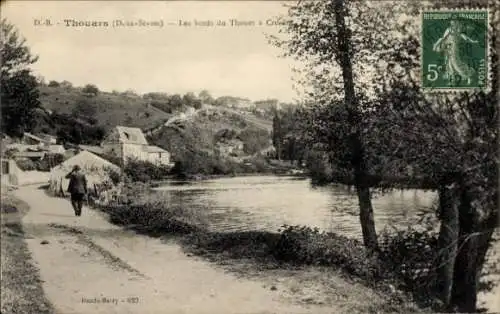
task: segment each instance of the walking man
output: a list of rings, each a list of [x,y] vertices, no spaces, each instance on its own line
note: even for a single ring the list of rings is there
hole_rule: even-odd
[[[87,181],[85,176],[78,165],[75,165],[70,173],[66,175],[66,179],[69,179],[68,191],[71,196],[71,202],[76,216],[81,216],[84,198],[87,193]]]

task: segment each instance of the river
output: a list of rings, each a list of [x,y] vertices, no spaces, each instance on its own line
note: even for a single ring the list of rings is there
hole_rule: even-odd
[[[291,177],[263,176],[245,177],[221,178],[212,180],[193,182],[172,182],[156,188],[169,202],[178,205],[209,211],[210,229],[220,231],[264,230],[276,232],[283,224],[294,225],[305,225],[358,238],[362,237],[358,214],[357,197],[353,191],[342,185],[323,187],[313,187],[308,179],[302,179]],[[415,222],[422,213],[429,212],[436,200],[435,192],[415,190],[397,190],[384,194],[375,194],[372,200],[377,231],[392,225],[402,229]]]

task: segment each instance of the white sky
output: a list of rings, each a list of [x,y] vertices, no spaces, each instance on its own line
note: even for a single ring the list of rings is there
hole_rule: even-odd
[[[277,58],[281,51],[268,44],[263,32],[277,34],[277,26],[233,27],[189,27],[171,26],[142,28],[138,27],[118,28],[109,27],[79,28],[66,27],[63,19],[112,21],[116,19],[137,20],[161,20],[165,23],[181,20],[227,20],[232,19],[261,21],[286,13],[283,2],[273,1],[133,1],[30,1],[10,0],[2,4],[2,15],[17,27],[33,51],[40,59],[33,67],[36,73],[43,76],[48,80],[68,80],[78,87],[91,82],[104,91],[132,89],[140,93],[150,92],[185,93],[189,91],[197,92],[207,88],[214,96],[231,95],[254,99],[277,98],[282,101],[290,101],[297,96],[292,89],[292,60]],[[54,26],[34,26],[34,19],[51,19]]]

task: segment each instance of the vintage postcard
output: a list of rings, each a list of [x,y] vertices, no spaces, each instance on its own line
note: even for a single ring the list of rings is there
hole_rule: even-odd
[[[499,9],[495,1],[384,1],[379,0],[195,1],[45,1],[9,0],[1,2],[1,313],[291,314],[372,313],[500,313],[498,182],[498,51]]]

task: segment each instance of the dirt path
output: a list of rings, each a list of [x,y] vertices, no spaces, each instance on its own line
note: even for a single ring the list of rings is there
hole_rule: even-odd
[[[336,313],[343,312],[331,306],[291,304],[279,290],[275,291],[264,287],[262,282],[240,279],[199,259],[186,256],[176,244],[164,244],[160,240],[134,234],[109,223],[101,213],[85,208],[82,217],[74,217],[68,201],[46,196],[43,190],[32,187],[24,187],[15,192],[16,196],[28,203],[32,207],[23,220],[27,244],[40,271],[43,286],[48,298],[60,313],[188,313],[192,314],[213,313]]]

